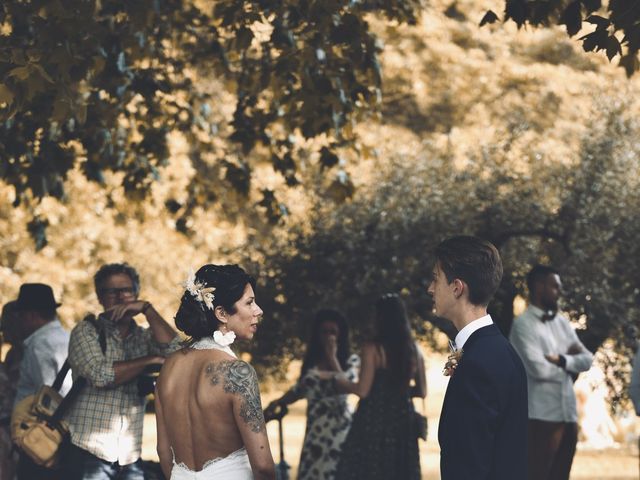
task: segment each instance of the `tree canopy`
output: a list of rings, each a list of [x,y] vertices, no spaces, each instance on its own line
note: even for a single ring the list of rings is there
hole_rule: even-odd
[[[35,205],[43,197],[65,198],[65,180],[72,169],[80,169],[89,180],[103,184],[105,172],[119,173],[121,186],[131,199],[144,198],[168,161],[167,135],[178,132],[187,138],[191,165],[199,173],[188,186],[188,197],[168,200],[166,206],[176,220],[177,229],[186,233],[193,210],[219,199],[227,186],[246,196],[255,175],[256,163],[267,162],[282,176],[284,189],[300,184],[300,171],[310,164],[331,179],[326,190],[339,201],[353,194],[353,181],[343,168],[346,149],[360,154],[367,147],[358,140],[355,127],[380,110],[382,85],[379,58],[382,45],[369,22],[378,15],[392,22],[416,23],[425,7],[419,0],[347,1],[232,1],[164,0],[156,2],[109,0],[6,0],[0,8],[0,178],[15,188],[15,204]],[[597,27],[581,37],[586,51],[604,49],[610,59],[617,56],[629,75],[637,70],[640,35],[640,7],[633,0],[611,0],[604,8],[600,0],[550,1],[506,0],[504,18],[522,26],[566,25],[569,36],[577,34],[585,21]],[[288,213],[279,191],[264,187],[260,204],[272,223]],[[29,229],[40,245],[46,240],[46,220],[34,216]],[[234,105],[226,116],[215,115],[217,101]],[[492,23],[498,17],[490,11],[480,23]],[[457,9],[455,1],[447,10],[451,14]],[[231,141],[221,147],[219,137]]]
[[[121,172],[124,191],[133,198],[145,196],[168,160],[167,135],[174,130],[188,137],[192,166],[201,173],[189,187],[192,194],[185,205],[170,201],[167,208],[186,216],[197,206],[216,198],[219,191],[212,180],[221,177],[238,191],[247,194],[254,164],[247,157],[259,143],[263,150],[254,156],[266,158],[285,179],[288,186],[297,185],[297,162],[303,140],[318,139],[311,151],[318,151],[321,166],[328,169],[339,163],[338,148],[354,145],[353,125],[374,110],[380,99],[381,77],[376,54],[380,48],[365,19],[366,13],[379,13],[393,20],[415,22],[417,4],[414,0],[373,2],[324,1],[310,2],[253,2],[172,0],[149,3],[144,1],[10,0],[0,7],[0,136],[1,178],[16,188],[16,204],[29,198],[64,197],[64,182],[70,170],[78,167],[89,180],[102,182],[106,171]],[[207,77],[218,77],[235,98],[235,110],[227,125],[220,127],[211,116],[211,102],[221,99],[202,87]],[[264,191],[263,205],[276,221],[281,213],[273,191]],[[233,143],[220,152],[212,146],[222,128]],[[338,180],[347,185],[350,180],[341,176]]]
[[[434,342],[451,326],[431,313],[426,291],[432,247],[445,235],[463,232],[480,235],[499,244],[508,268],[492,311],[506,330],[514,316],[514,299],[527,295],[522,280],[531,263],[552,262],[561,270],[567,293],[565,305],[592,351],[605,344],[619,351],[607,361],[614,381],[626,375],[616,355],[626,355],[632,337],[626,329],[638,325],[638,225],[626,212],[638,211],[638,163],[637,86],[599,55],[586,55],[557,28],[515,32],[515,25],[543,25],[532,17],[534,2],[524,2],[526,17],[505,16],[506,26],[477,27],[488,5],[439,2],[424,8],[416,2],[193,2],[182,1],[132,2],[72,0],[8,0],[0,5],[0,198],[0,294],[12,299],[21,281],[51,282],[62,301],[61,318],[70,326],[96,305],[90,277],[100,264],[125,259],[141,270],[144,295],[169,317],[175,310],[186,268],[208,262],[239,262],[260,276],[259,300],[267,315],[251,351],[257,367],[275,372],[291,356],[300,354],[310,315],[324,305],[346,310],[358,338],[365,336],[369,318],[366,306],[381,292],[403,292],[421,337]],[[548,2],[548,24],[557,23],[570,3]],[[611,2],[595,14],[608,19],[626,2]],[[621,42],[623,55],[638,55],[631,40]],[[584,2],[579,5],[580,16],[592,15]]]
[[[621,65],[629,77],[639,69],[638,54],[640,47],[640,5],[635,0],[609,0],[605,9],[602,0],[542,0],[506,0],[505,4],[504,19],[514,21],[519,28],[527,24],[537,27],[554,24],[565,25],[568,36],[577,35],[584,27],[585,22],[596,28],[592,31],[584,34],[580,38],[585,51],[605,51],[609,60],[619,56]],[[481,20],[481,25],[498,21],[498,16],[490,9]]]

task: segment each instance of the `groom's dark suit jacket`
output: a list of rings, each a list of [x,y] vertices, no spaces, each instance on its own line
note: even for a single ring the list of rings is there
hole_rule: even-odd
[[[527,382],[524,367],[517,353],[495,325],[490,325],[479,329],[470,336],[463,348],[463,355],[448,385],[439,424],[439,441],[441,449],[441,480],[525,480],[527,459],[526,449],[528,408],[527,403]]]

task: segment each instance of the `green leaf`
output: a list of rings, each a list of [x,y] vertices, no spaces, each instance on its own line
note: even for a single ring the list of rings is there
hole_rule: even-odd
[[[606,49],[606,53],[609,60],[611,61],[613,57],[617,55],[622,53],[621,47],[619,42],[615,36],[611,35],[607,40]]]
[[[26,65],[27,61],[23,50],[21,49],[15,48],[11,50],[11,57],[12,63],[13,63],[17,65]]]
[[[605,28],[609,26],[611,22],[609,19],[598,15],[591,15],[584,20],[587,22],[595,25],[599,28]]]
[[[6,103],[7,105],[8,106],[12,104],[14,97],[14,96],[11,90],[5,85],[0,83],[0,103]]]
[[[284,216],[288,214],[287,207],[277,201],[274,190],[268,189],[262,189],[261,192],[263,196],[261,200],[256,204],[264,208],[265,208],[267,217],[270,224],[275,225]]]
[[[605,49],[607,45],[609,35],[606,29],[596,29],[595,31],[580,38],[583,42],[583,49],[586,51],[591,51]]]
[[[76,105],[75,116],[79,124],[82,125],[86,122],[87,116],[87,104],[83,103],[81,103]]]
[[[326,147],[323,147],[320,152],[320,160],[321,168],[331,168],[339,163],[339,158],[333,151]]]
[[[41,65],[33,63],[34,64],[31,64],[32,68],[36,71],[46,80],[51,83],[55,83],[54,81],[45,70]]]
[[[623,67],[628,77],[631,77],[639,68],[639,62],[638,58],[636,54],[627,54],[622,56],[620,60],[619,65]]]
[[[35,243],[36,252],[40,250],[46,246],[48,242],[46,231],[49,224],[47,220],[40,217],[36,216],[28,223],[27,228],[31,236]]]
[[[576,0],[569,4],[562,14],[558,23],[566,25],[567,31],[570,37],[578,33],[581,27],[582,20],[581,13],[581,6],[579,0]]]
[[[329,187],[327,193],[335,202],[339,203],[343,202],[352,197],[355,192],[355,187],[347,173],[341,170]]]
[[[487,24],[492,24],[499,20],[498,16],[491,10],[488,10],[482,18],[479,25],[481,27]]]
[[[253,34],[251,30],[243,25],[238,31],[236,35],[235,43],[238,50],[243,51],[249,48],[251,44],[253,38]]]
[[[591,12],[599,10],[602,6],[602,4],[601,0],[581,0],[581,2],[584,6],[586,8],[587,12]]]
[[[17,67],[9,71],[8,75],[11,76],[18,78],[20,80],[25,81],[31,74],[31,69],[29,65],[25,66]]]
[[[57,97],[55,101],[54,100],[53,110],[51,115],[53,120],[59,122],[63,121],[67,119],[70,111],[70,106],[68,101],[62,97]]]
[[[527,5],[525,0],[507,0],[505,10],[505,20],[512,19],[516,23],[519,29],[524,23],[527,19]]]

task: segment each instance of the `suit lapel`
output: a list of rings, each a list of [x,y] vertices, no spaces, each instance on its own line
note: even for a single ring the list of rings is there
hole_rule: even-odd
[[[456,401],[449,396],[455,395],[456,382],[457,384],[465,374],[464,367],[464,360],[466,353],[463,353],[458,366],[456,370],[451,377],[446,390],[442,408],[440,425],[446,424],[447,420],[448,404]],[[495,323],[481,328],[472,333],[465,343],[463,349],[467,353],[472,350],[479,340],[485,337],[501,334]]]

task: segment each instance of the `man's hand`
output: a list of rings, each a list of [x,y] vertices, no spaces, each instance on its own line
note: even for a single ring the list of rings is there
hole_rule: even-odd
[[[323,338],[323,346],[326,358],[329,360],[336,358],[337,352],[337,337],[334,335],[330,335]]]
[[[149,365],[163,365],[166,359],[165,357],[158,355],[151,355],[149,359]]]
[[[556,354],[555,355],[547,354],[546,356],[545,354],[545,359],[551,363],[552,363],[558,366],[560,365],[560,356]]]
[[[105,312],[113,321],[117,322],[124,318],[131,318],[147,309],[150,305],[148,302],[140,300],[136,300],[130,302],[119,304],[109,309],[105,310]]]

